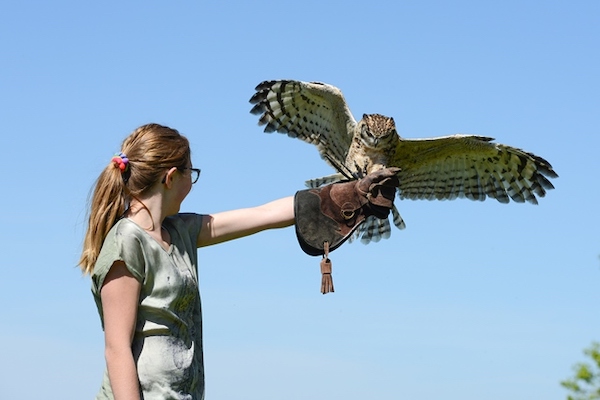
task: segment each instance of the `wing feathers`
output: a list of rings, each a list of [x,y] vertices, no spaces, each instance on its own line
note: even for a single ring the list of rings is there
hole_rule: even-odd
[[[411,140],[402,138],[398,145],[393,165],[401,168],[399,194],[400,198],[413,199],[445,200],[460,197],[483,202],[487,197],[494,198],[502,203],[508,203],[511,199],[516,202],[528,202],[537,205],[537,197],[544,197],[547,189],[552,189],[553,185],[548,179],[558,176],[547,161],[540,157],[506,145],[492,143],[492,138],[477,136],[455,135],[440,138]]]
[[[256,93],[250,98],[250,103],[254,104],[251,113],[260,116],[258,125],[265,126],[264,131],[268,133],[275,132],[284,133],[291,137],[300,139],[308,143],[316,145],[322,158],[333,167],[339,170],[339,166],[344,164],[352,138],[353,128],[356,123],[346,103],[340,90],[333,86],[317,82],[305,82],[285,80],[279,81],[265,81],[256,86]]]

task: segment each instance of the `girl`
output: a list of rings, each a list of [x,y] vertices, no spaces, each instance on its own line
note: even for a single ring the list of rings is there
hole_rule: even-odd
[[[92,277],[92,291],[104,329],[106,369],[98,399],[204,399],[204,377],[202,343],[202,323],[197,271],[197,248],[241,237],[267,229],[287,227],[295,222],[294,197],[288,197],[257,207],[206,215],[179,213],[180,205],[200,175],[200,170],[192,167],[189,141],[173,129],[156,124],[148,124],[137,129],[123,141],[120,153],[114,157],[98,178],[92,198],[89,221],[80,262],[81,269]],[[327,193],[318,190],[298,192],[311,199],[296,202],[296,213],[303,225],[311,229],[297,231],[303,249],[310,248],[312,254],[323,254],[322,229],[317,229],[319,236],[313,241],[314,228],[324,218],[345,224],[344,237],[325,236],[333,248],[339,246],[367,215],[387,216],[392,203],[381,197],[382,192],[394,194],[395,187],[383,184],[394,172],[351,182],[331,185]],[[343,207],[327,203],[335,196],[344,200]],[[321,205],[336,214],[327,217]]]

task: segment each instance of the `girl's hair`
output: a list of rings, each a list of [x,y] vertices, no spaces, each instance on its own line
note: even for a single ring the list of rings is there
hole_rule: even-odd
[[[89,214],[88,226],[84,241],[82,254],[79,264],[84,274],[92,274],[93,270],[104,240],[112,227],[125,213],[132,199],[138,199],[149,193],[155,184],[163,179],[167,169],[174,167],[185,168],[191,159],[190,149],[188,140],[176,130],[157,124],[147,124],[138,128],[122,142],[121,151],[128,160],[127,167],[123,171],[119,167],[119,162],[111,160],[109,164],[102,172],[96,182],[92,196]]]

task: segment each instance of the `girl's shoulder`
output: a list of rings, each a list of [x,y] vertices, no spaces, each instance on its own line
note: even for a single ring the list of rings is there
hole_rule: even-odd
[[[145,232],[143,228],[138,225],[133,221],[127,218],[122,218],[116,222],[108,233],[107,238],[117,238],[127,237],[131,235],[135,237],[139,237],[143,236]]]
[[[94,268],[94,275],[102,275],[106,274],[115,261],[124,261],[130,270],[134,270],[138,273],[133,273],[137,277],[143,275],[144,265],[144,258],[145,249],[150,241],[150,236],[140,227],[132,221],[126,218],[122,218],[111,228],[104,241]]]

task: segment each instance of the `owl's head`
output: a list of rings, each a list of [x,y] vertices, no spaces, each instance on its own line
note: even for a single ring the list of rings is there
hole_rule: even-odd
[[[358,127],[362,142],[370,148],[384,148],[389,145],[392,141],[397,139],[398,136],[393,118],[384,116],[379,114],[363,114],[362,120],[358,123]]]

